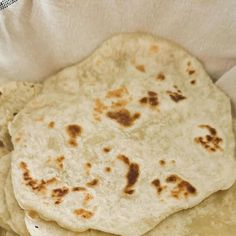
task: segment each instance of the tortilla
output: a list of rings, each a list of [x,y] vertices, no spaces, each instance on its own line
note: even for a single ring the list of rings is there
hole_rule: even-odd
[[[195,206],[214,192],[229,188],[235,181],[235,172],[234,143],[229,99],[214,85],[199,62],[178,46],[165,40],[148,35],[136,34],[127,34],[114,37],[103,44],[95,53],[82,63],[66,69],[46,80],[42,93],[30,102],[18,115],[9,127],[15,149],[12,157],[12,179],[16,199],[24,209],[38,212],[41,218],[54,221],[65,228],[74,231],[81,232],[90,228],[120,235],[140,235],[150,230],[166,217],[175,212]]]
[[[6,179],[8,171],[9,173],[10,163],[10,159],[9,155],[6,155],[1,158],[0,159],[0,197],[0,226],[4,228],[5,229],[9,230],[11,229],[10,216],[6,206],[5,198],[4,193],[4,186]]]
[[[191,236],[196,235],[207,236],[211,235],[218,236],[234,236],[236,231],[236,182],[229,190],[217,192],[204,201],[200,204],[193,208],[179,212],[170,216],[145,235],[146,236],[167,236],[171,235],[186,236]],[[77,234],[70,231],[67,231],[56,224],[52,222],[43,221],[37,214],[27,214],[25,218],[26,224],[31,236],[46,236],[50,235],[65,236],[71,236],[82,235],[85,233],[79,233]],[[91,230],[89,236],[104,236],[112,235]],[[236,120],[234,120],[234,133],[236,138]]]
[[[11,139],[10,138],[7,127],[9,122],[13,120],[14,116],[16,116],[18,112],[22,109],[27,102],[31,99],[40,91],[41,87],[41,85],[39,84],[27,82],[20,82],[12,81],[14,82],[2,83],[0,85],[0,158],[4,155],[10,152],[12,149]]]
[[[4,190],[5,194],[7,208],[10,215],[11,221],[14,226],[14,231],[18,233],[20,235],[26,236],[29,235],[28,231],[26,228],[24,219],[25,215],[24,210],[20,208],[15,198],[12,186],[11,177],[10,172],[9,172],[7,177],[5,186]]]

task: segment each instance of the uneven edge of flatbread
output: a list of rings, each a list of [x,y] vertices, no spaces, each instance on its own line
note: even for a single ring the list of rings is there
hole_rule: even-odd
[[[226,187],[224,188],[226,188],[230,187],[228,186]],[[163,218],[165,217],[164,215]],[[231,185],[231,184],[230,183],[230,185]],[[209,192],[209,194],[210,194],[210,193]],[[196,203],[195,202],[195,204],[196,204]],[[154,223],[154,222],[153,221],[153,223]]]

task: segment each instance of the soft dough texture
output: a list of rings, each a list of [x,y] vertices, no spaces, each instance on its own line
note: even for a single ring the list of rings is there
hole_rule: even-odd
[[[14,231],[23,236],[28,236],[29,234],[27,229],[26,228],[24,219],[25,215],[24,210],[20,208],[15,198],[14,193],[12,186],[11,177],[10,172],[9,172],[7,177],[4,189],[6,201],[7,208],[11,219],[12,224],[14,227]]]
[[[60,72],[46,81],[42,93],[26,106],[18,115],[10,127],[10,131],[15,149],[12,161],[12,181],[17,200],[24,209],[37,211],[42,218],[55,221],[65,228],[76,231],[84,231],[90,228],[121,235],[140,235],[150,230],[166,217],[174,212],[194,206],[217,190],[229,188],[235,180],[234,142],[229,99],[212,83],[199,62],[185,51],[174,44],[162,39],[148,35],[138,34],[124,34],[109,39],[91,56],[83,62]]]
[[[23,108],[26,103],[30,101],[40,90],[41,89],[41,85],[36,83],[24,82],[17,82],[13,81],[15,82],[7,82],[0,84],[0,157],[8,153],[12,150],[12,146],[11,141],[7,127],[9,122],[13,120],[14,116],[16,116],[19,111]]]

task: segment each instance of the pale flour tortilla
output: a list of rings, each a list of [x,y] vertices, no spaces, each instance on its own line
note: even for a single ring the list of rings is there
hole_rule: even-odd
[[[11,177],[10,171],[7,177],[5,186],[4,190],[5,194],[7,208],[10,215],[11,220],[12,224],[14,227],[14,231],[23,236],[28,236],[29,234],[27,228],[26,228],[24,219],[25,215],[24,210],[20,208],[15,198],[12,186]]]
[[[19,111],[23,108],[26,103],[30,101],[40,90],[41,89],[41,85],[37,83],[25,82],[8,82],[7,84],[6,80],[4,83],[0,83],[0,157],[8,153],[12,150],[12,146],[10,136],[7,127],[9,122],[13,120],[14,116],[16,116]]]
[[[234,236],[236,232],[236,183],[229,190],[217,192],[201,203],[197,206],[191,209],[181,211],[167,218],[151,231],[144,235],[146,236],[186,236],[207,236],[211,235],[218,236]],[[77,234],[70,231],[67,231],[56,224],[51,222],[47,222],[41,219],[36,214],[33,218],[26,214],[25,219],[26,224],[31,236],[46,236],[50,235],[65,236],[70,236],[83,235],[86,233],[79,233]],[[107,236],[112,235],[100,232],[90,231],[89,236]],[[234,120],[234,133],[236,138],[236,120]],[[22,209],[22,218],[25,216]],[[17,204],[14,210],[17,211]]]
[[[0,185],[0,226],[8,230],[15,227],[12,224],[6,204],[4,193],[4,186],[8,170],[10,166],[10,160],[8,160],[9,156],[10,155],[6,155],[12,150],[12,146],[10,136],[7,127],[9,122],[12,121],[19,111],[23,108],[25,104],[39,92],[42,86],[39,84],[27,82],[9,82],[1,80],[0,87],[0,165],[1,163],[0,170],[0,180],[1,178]]]
[[[149,35],[135,34],[126,34],[117,36],[107,41],[91,56],[83,62],[60,72],[47,80],[42,93],[25,107],[18,115],[10,127],[10,131],[15,149],[12,162],[12,181],[17,200],[24,209],[37,211],[42,218],[55,221],[65,228],[75,231],[84,231],[90,228],[121,235],[140,235],[150,230],[170,214],[196,205],[211,194],[217,191],[229,188],[235,180],[235,172],[234,143],[229,99],[215,87],[198,61],[182,49],[167,41]]]

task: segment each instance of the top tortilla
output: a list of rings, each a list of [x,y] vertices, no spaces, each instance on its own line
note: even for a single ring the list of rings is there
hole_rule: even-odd
[[[10,131],[15,149],[12,162],[12,178],[14,190],[17,200],[24,209],[37,211],[42,218],[55,221],[64,228],[79,232],[90,228],[121,235],[141,235],[155,227],[159,222],[172,213],[194,206],[216,191],[229,188],[235,180],[234,140],[229,99],[213,84],[198,61],[181,48],[170,42],[153,36],[140,34],[124,34],[109,39],[85,61],[62,71],[47,80],[41,94],[27,105],[14,120],[10,127]]]

